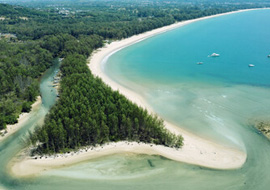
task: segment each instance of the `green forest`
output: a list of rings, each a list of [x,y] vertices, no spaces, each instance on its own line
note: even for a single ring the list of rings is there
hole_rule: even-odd
[[[165,129],[162,121],[156,117],[149,115],[147,111],[132,103],[123,96],[106,85],[98,78],[93,77],[86,63],[86,57],[78,54],[71,54],[66,57],[61,66],[62,77],[61,84],[60,98],[47,116],[45,125],[36,132],[36,136],[32,136],[32,140],[42,142],[36,152],[41,153],[66,152],[70,150],[81,146],[101,144],[107,142],[123,140],[129,140],[141,142],[160,144],[178,148],[182,146],[182,137],[171,134]]]
[[[162,1],[157,3],[143,5],[135,2],[114,2],[106,3],[97,1],[89,3],[46,6],[42,9],[35,7],[29,8],[4,4],[0,4],[0,31],[1,35],[0,46],[0,129],[5,129],[6,125],[16,123],[18,116],[21,112],[29,112],[32,104],[39,94],[39,79],[43,72],[53,64],[53,59],[60,57],[64,58],[60,68],[62,75],[60,93],[60,97],[55,106],[51,108],[50,113],[46,116],[44,125],[36,130],[32,137],[33,143],[40,142],[36,152],[43,153],[63,152],[83,146],[100,144],[111,141],[128,140],[159,144],[172,147],[181,147],[183,143],[183,138],[170,133],[165,129],[162,120],[150,114],[107,86],[99,79],[92,75],[86,64],[87,59],[95,49],[103,46],[104,40],[117,40],[180,21],[190,19],[246,8],[261,7],[266,6],[259,4],[244,4],[240,5],[220,4],[207,4],[203,6],[194,4],[184,4],[175,2],[171,4]]]
[[[29,112],[31,108],[31,104],[36,100],[36,98],[39,94],[39,85],[38,80],[42,73],[51,66],[53,57],[51,53],[46,49],[42,48],[39,43],[32,41],[25,43],[9,43],[3,38],[0,42],[0,109],[0,129],[6,128],[6,124],[13,124],[17,122],[18,115],[22,112]]]

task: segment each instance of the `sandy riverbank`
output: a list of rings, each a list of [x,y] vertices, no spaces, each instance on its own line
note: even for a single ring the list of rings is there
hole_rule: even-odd
[[[120,153],[133,153],[153,155],[160,155],[173,160],[206,167],[220,169],[231,169],[240,168],[245,162],[247,156],[245,152],[229,147],[225,147],[187,132],[177,126],[165,121],[165,127],[174,133],[181,134],[184,138],[184,146],[178,150],[166,147],[133,142],[122,142],[106,144],[101,147],[93,148],[92,150],[88,148],[80,150],[76,153],[62,155],[57,157],[38,158],[36,159],[27,157],[22,160],[20,159],[16,159],[11,162],[9,166],[12,174],[16,176],[22,177],[34,175],[46,170],[70,165],[102,156]],[[153,36],[194,22],[223,15],[246,11],[248,10],[242,10],[233,12],[210,16],[178,23],[157,29],[119,41],[115,41],[103,48],[98,49],[91,57],[89,67],[93,74],[99,77],[114,90],[117,90],[133,102],[153,113],[154,112],[141,96],[111,80],[102,70],[103,65],[110,55],[123,48]]]
[[[4,135],[0,135],[0,142],[7,138],[8,137],[13,134],[20,129],[31,116],[33,112],[34,112],[40,108],[42,101],[41,97],[39,96],[38,95],[36,102],[33,103],[32,106],[31,112],[27,113],[22,113],[20,114],[18,119],[18,123],[17,123],[13,125],[7,125],[6,129],[1,131]]]

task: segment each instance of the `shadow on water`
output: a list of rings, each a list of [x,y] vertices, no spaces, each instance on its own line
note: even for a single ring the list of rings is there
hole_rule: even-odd
[[[153,168],[155,167],[153,163],[149,158],[147,161],[150,167]]]

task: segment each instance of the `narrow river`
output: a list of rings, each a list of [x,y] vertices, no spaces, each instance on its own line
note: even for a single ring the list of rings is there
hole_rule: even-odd
[[[267,56],[270,50],[270,23],[270,10],[258,10],[224,16],[195,23],[151,38],[126,48],[110,57],[104,71],[110,71],[109,77],[125,86],[131,86],[133,91],[140,92],[159,115],[168,120],[185,127],[186,129],[199,135],[221,143],[230,144],[244,150],[247,154],[247,160],[241,169],[233,170],[215,170],[173,161],[157,156],[118,154],[91,160],[68,167],[45,172],[40,176],[18,180],[7,173],[7,164],[19,151],[25,147],[28,131],[44,118],[49,109],[56,102],[56,92],[53,88],[51,82],[59,66],[55,66],[47,71],[41,81],[42,106],[32,117],[22,129],[0,144],[0,189],[37,190],[55,189],[60,190],[76,189],[111,190],[162,190],[166,189],[203,190],[270,190],[270,142],[250,124],[249,120],[270,116],[270,90],[269,86],[270,76],[270,60]],[[212,58],[206,56],[214,52],[222,54],[219,58]],[[140,85],[136,90],[130,82]],[[255,64],[255,68],[249,68],[247,64]],[[203,61],[204,65],[197,65],[197,61]]]
[[[41,79],[40,86],[40,90],[42,98],[42,104],[40,108],[35,112],[31,112],[31,118],[26,122],[24,126],[13,135],[4,140],[0,145],[0,190],[1,188],[1,183],[5,187],[12,188],[16,188],[16,186],[20,184],[19,180],[13,178],[8,174],[7,167],[8,162],[21,150],[26,146],[27,142],[27,138],[29,131],[40,123],[48,112],[51,106],[55,104],[56,100],[56,89],[53,88],[52,84],[53,78],[56,74],[59,69],[59,64],[56,64],[46,71]],[[22,187],[18,188],[19,189]]]

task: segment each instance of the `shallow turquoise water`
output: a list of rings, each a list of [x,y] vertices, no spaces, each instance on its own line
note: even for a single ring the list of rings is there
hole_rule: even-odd
[[[0,188],[11,189],[96,189],[100,190],[107,189],[140,189],[155,190],[162,189],[209,190],[224,189],[229,190],[250,189],[267,190],[270,186],[270,142],[249,124],[253,119],[269,117],[270,107],[269,71],[270,65],[270,60],[266,57],[270,51],[270,40],[268,36],[270,32],[270,10],[261,10],[234,14],[197,22],[146,40],[117,52],[110,58],[105,70],[111,78],[125,86],[140,93],[154,109],[163,118],[183,127],[192,132],[229,146],[234,146],[246,151],[248,156],[247,161],[241,169],[224,171],[220,170],[214,170],[172,161],[158,156],[119,154],[89,161],[69,167],[46,172],[41,176],[29,179],[15,179],[9,176],[5,169],[6,162],[21,148],[19,138],[24,138],[24,130],[19,133],[11,139],[0,145]],[[215,58],[206,57],[213,52],[220,53],[221,57]],[[255,68],[248,68],[248,64],[254,64]],[[204,65],[196,65],[200,61],[204,61]],[[53,101],[54,96],[48,99]]]
[[[132,86],[136,91],[140,91],[157,113],[168,120],[202,136],[208,137],[223,142],[236,144],[243,148],[245,147],[238,130],[250,121],[262,115],[269,115],[269,110],[270,60],[267,56],[270,52],[269,24],[270,10],[261,10],[238,13],[205,20],[194,23],[161,35],[156,36],[119,51],[110,57],[104,71],[113,79],[128,88]],[[219,53],[221,57],[209,57],[213,52]],[[249,64],[255,64],[252,68],[248,67]],[[197,62],[204,62],[199,66]]]
[[[22,183],[21,180],[10,177],[7,169],[7,165],[10,160],[23,148],[27,145],[27,141],[29,132],[42,122],[45,116],[48,112],[50,107],[55,103],[56,99],[56,90],[52,86],[53,77],[55,76],[55,72],[59,69],[59,65],[55,63],[55,65],[46,71],[41,79],[40,85],[40,89],[42,97],[42,104],[37,111],[31,113],[31,117],[20,130],[13,135],[9,137],[4,141],[0,143],[0,189],[5,187],[8,189],[25,189],[25,183]]]
[[[259,11],[252,11],[223,16],[197,22],[180,28],[164,34],[156,36],[144,41],[124,49],[110,57],[108,66],[106,68],[106,72],[110,71],[112,77],[116,79],[119,76],[114,73],[121,74],[130,80],[135,79],[147,80],[157,83],[165,83],[192,82],[196,81],[211,83],[215,80],[232,84],[265,85],[269,86],[270,59],[266,57],[270,53],[269,22],[270,17],[269,10],[261,10]],[[207,57],[214,52],[219,53],[221,56],[217,58],[211,58]],[[249,68],[247,64],[253,64],[257,67]],[[204,62],[204,65],[197,65],[196,62]]]

